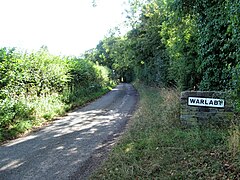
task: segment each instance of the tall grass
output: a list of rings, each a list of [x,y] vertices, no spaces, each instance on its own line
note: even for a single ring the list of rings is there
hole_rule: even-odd
[[[240,120],[240,116],[238,115],[236,115],[233,120],[231,128],[229,130],[229,135],[230,135],[228,139],[228,141],[230,152],[231,152],[233,157],[236,157],[239,153],[240,155],[240,126],[239,124]]]
[[[108,159],[100,169],[92,175],[91,179],[235,179],[240,178],[240,156],[237,151],[234,157],[229,149],[229,137],[228,129],[210,128],[201,128],[183,129],[180,124],[179,119],[179,92],[174,89],[163,89],[146,87],[145,85],[135,84],[141,96],[138,110],[130,121],[129,128],[118,144],[115,146]],[[236,138],[232,140],[237,141]]]

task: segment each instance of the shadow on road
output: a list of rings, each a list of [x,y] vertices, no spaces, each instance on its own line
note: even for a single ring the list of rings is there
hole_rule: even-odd
[[[137,94],[133,87],[129,84],[120,84],[119,86],[98,100],[85,107],[70,113],[65,117],[61,118],[45,128],[26,137],[15,140],[0,147],[0,179],[65,179],[86,178],[97,165],[93,160],[97,158],[104,158],[107,152],[114,143],[114,139],[122,132],[135,107],[137,100]]]

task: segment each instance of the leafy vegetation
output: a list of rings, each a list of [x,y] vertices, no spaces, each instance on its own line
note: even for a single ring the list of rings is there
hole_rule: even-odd
[[[140,0],[138,1],[129,1],[130,7],[127,11],[128,15],[127,24],[133,28],[123,36],[118,36],[113,33],[98,43],[97,47],[86,52],[85,60],[72,57],[62,57],[50,55],[45,47],[34,53],[25,53],[12,49],[4,48],[0,50],[0,139],[15,135],[41,123],[69,109],[87,101],[97,94],[103,92],[111,83],[111,78],[119,79],[124,82],[135,80],[149,86],[137,85],[141,98],[140,107],[132,121],[128,131],[121,141],[114,149],[108,161],[92,178],[99,179],[157,179],[239,179],[240,148],[239,117],[237,113],[230,127],[216,128],[218,127],[205,128],[182,129],[179,120],[179,90],[206,90],[229,91],[232,97],[236,113],[240,111],[240,0]]]
[[[108,159],[104,164],[90,179],[240,179],[240,161],[239,150],[234,152],[229,150],[229,146],[233,147],[240,144],[235,143],[240,140],[235,138],[238,136],[232,136],[233,132],[229,134],[227,129],[216,128],[190,129],[182,129],[179,120],[179,109],[180,103],[178,99],[180,92],[174,89],[166,89],[152,88],[144,85],[136,84],[137,89],[140,94],[140,99],[139,108],[132,119],[126,133],[114,148]],[[236,129],[234,131],[240,131]]]
[[[240,95],[240,21],[240,0],[151,0],[141,0],[139,1],[129,1],[130,7],[128,11],[128,24],[133,28],[122,37],[112,34],[101,41],[97,47],[86,54],[92,61],[109,66],[122,81],[128,81],[135,80],[152,87],[161,87],[162,89],[151,88],[137,85],[141,96],[140,108],[136,114],[130,128],[121,142],[117,145],[106,164],[94,175],[93,179],[127,179],[238,179],[240,175],[239,163],[240,139],[239,129]],[[179,92],[171,88],[181,90],[228,91],[232,98],[235,109],[236,115],[232,121],[231,127],[222,127],[183,129],[179,125],[179,110],[178,106]]]
[[[54,56],[49,53],[45,46],[38,51],[30,53],[19,51],[13,48],[4,48],[0,49],[0,122],[0,140],[13,137],[30,129],[43,123],[47,120],[51,120],[54,116],[63,114],[65,111],[80,105],[82,105],[86,102],[91,100],[104,93],[114,84],[110,79],[111,72],[108,68],[95,64],[90,61],[73,57],[66,57]]]
[[[238,83],[239,75],[239,45],[240,39],[239,32],[240,28],[239,23],[240,14],[239,9],[240,0],[224,0],[218,1],[202,0],[198,1],[178,0],[163,0],[143,1],[135,1],[130,3],[131,7],[128,11],[129,15],[129,23],[133,27],[127,34],[121,37],[117,37],[112,34],[101,41],[96,48],[86,54],[91,60],[107,66],[115,70],[116,74],[124,80],[129,81],[133,79],[138,79],[150,85],[165,86],[176,86],[183,90],[218,90],[222,91],[229,90],[234,90],[238,100],[239,100],[238,92],[240,91]]]

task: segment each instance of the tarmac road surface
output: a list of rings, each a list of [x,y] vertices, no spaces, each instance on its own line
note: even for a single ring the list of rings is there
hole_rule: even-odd
[[[123,131],[131,115],[135,109],[138,100],[138,96],[136,91],[131,84],[122,83],[101,98],[82,108],[68,114],[67,116],[60,118],[53,123],[27,136],[9,142],[0,146],[0,180],[28,180],[46,179],[50,180],[57,179],[87,179],[90,174],[97,168],[106,157],[113,144],[115,143],[117,138]]]

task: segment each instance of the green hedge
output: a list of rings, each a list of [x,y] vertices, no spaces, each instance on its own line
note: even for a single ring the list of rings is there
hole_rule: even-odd
[[[90,61],[73,57],[63,57],[51,55],[46,49],[42,48],[39,51],[30,53],[21,51],[14,48],[2,48],[0,51],[0,140],[7,134],[10,136],[15,136],[18,132],[23,132],[32,126],[37,125],[43,121],[53,118],[55,115],[60,114],[73,107],[80,105],[88,99],[85,98],[91,99],[91,95],[105,89],[111,84],[110,76],[110,70],[105,67],[97,65]]]

